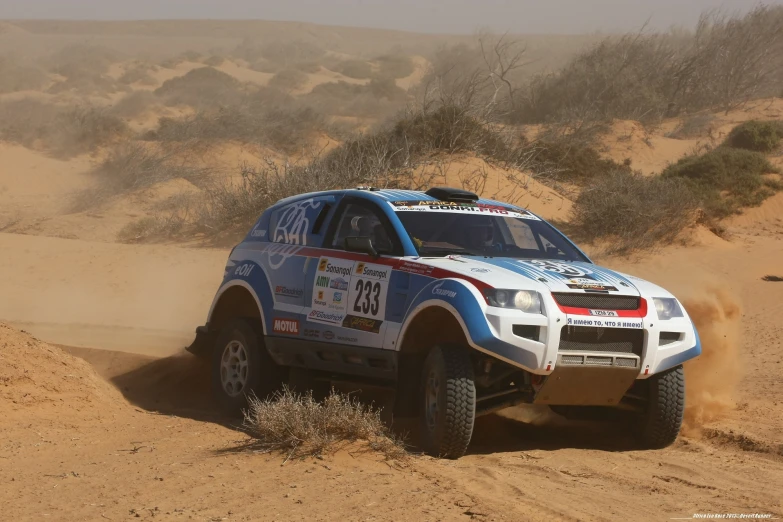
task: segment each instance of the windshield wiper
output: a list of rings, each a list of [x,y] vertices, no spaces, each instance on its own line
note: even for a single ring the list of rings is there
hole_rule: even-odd
[[[420,248],[419,251],[420,256],[425,257],[442,257],[451,255],[474,256],[479,256],[482,254],[478,254],[462,249],[445,249],[433,248],[432,250]]]

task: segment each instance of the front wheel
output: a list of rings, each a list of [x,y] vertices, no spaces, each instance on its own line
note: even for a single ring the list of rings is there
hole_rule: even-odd
[[[669,446],[677,439],[682,423],[685,404],[685,378],[683,369],[681,365],[651,377],[647,381],[647,403],[646,410],[637,419],[634,427],[636,437],[642,447],[648,449],[660,449]]]
[[[225,412],[231,414],[239,414],[247,405],[247,398],[254,395],[262,399],[281,389],[285,377],[283,369],[275,363],[263,345],[263,329],[258,321],[238,318],[231,321],[221,330],[214,348],[212,360],[212,388],[214,397]]]
[[[476,411],[476,393],[473,367],[466,348],[459,345],[444,345],[433,348],[424,363],[420,392],[422,399],[421,423],[422,443],[424,451],[433,456],[455,459],[464,455],[472,436]]]

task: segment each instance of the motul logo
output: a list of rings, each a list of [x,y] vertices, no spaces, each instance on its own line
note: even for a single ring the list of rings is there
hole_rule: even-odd
[[[299,321],[295,320],[283,319],[275,318],[273,324],[273,331],[277,333],[293,335],[299,335]]]

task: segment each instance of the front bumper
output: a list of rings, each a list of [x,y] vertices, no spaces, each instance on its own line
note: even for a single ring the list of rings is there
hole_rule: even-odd
[[[698,335],[689,317],[659,321],[653,307],[648,305],[644,317],[628,318],[603,318],[569,315],[562,311],[551,295],[544,295],[546,315],[527,314],[517,310],[490,307],[486,307],[484,311],[491,335],[484,339],[474,339],[475,348],[537,375],[549,375],[559,366],[605,367],[635,369],[637,378],[645,378],[669,369],[697,356],[702,352]],[[561,333],[570,326],[602,329],[608,334],[619,331],[618,336],[639,338],[639,346],[630,353],[605,350],[606,346],[575,345],[561,347]]]

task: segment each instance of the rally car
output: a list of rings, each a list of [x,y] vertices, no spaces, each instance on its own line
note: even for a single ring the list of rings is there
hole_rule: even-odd
[[[206,325],[199,327],[191,351],[212,358],[214,394],[227,409],[240,410],[250,395],[267,396],[286,384],[307,382],[314,386],[339,382],[390,390],[393,397],[393,416],[420,418],[422,448],[431,454],[453,459],[464,455],[470,441],[476,417],[521,403],[543,404],[566,416],[606,416],[622,419],[644,448],[661,448],[674,442],[681,426],[685,397],[683,363],[701,354],[699,336],[683,307],[671,293],[647,281],[597,266],[565,235],[530,211],[458,189],[433,188],[425,192],[368,188],[305,194],[285,199],[268,208],[229,256],[223,281],[210,308]]]

